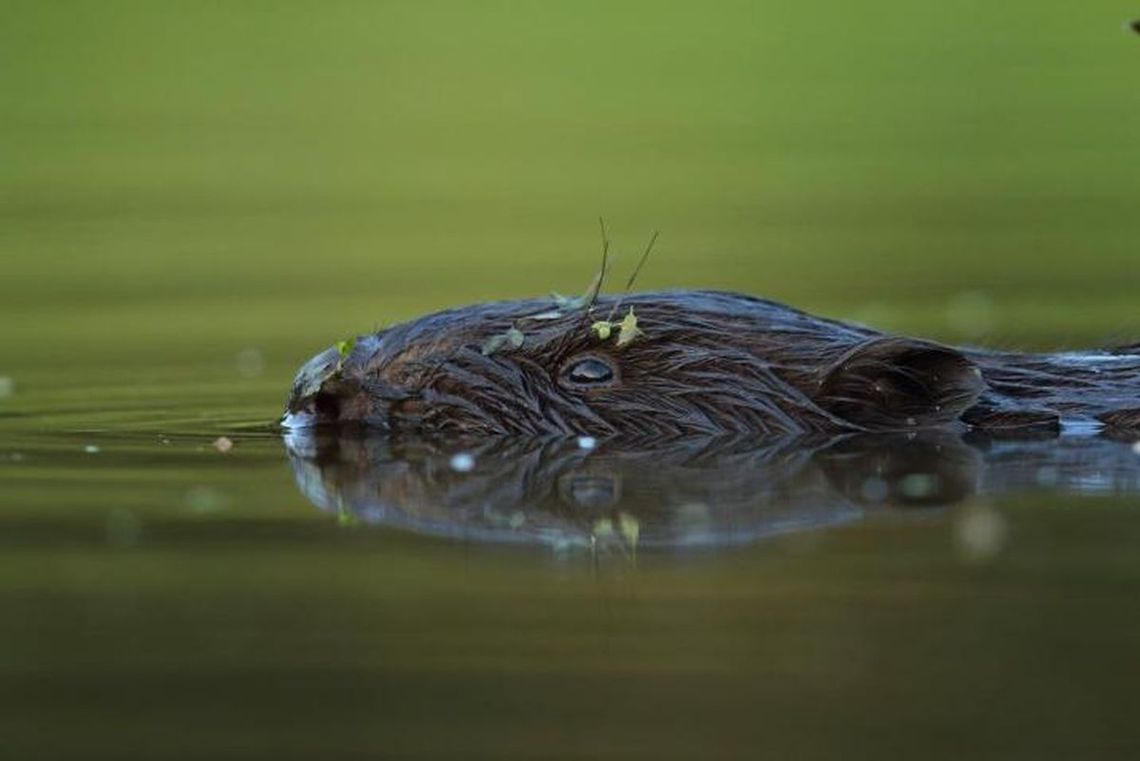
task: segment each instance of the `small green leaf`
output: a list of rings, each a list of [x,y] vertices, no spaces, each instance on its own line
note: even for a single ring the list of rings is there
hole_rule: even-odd
[[[550,295],[558,310],[565,313],[579,309],[585,304],[585,296],[569,297],[555,292]]]
[[[333,345],[337,351],[338,357],[334,372],[341,370],[345,361],[353,351],[357,340],[354,336],[350,338],[338,341]]]
[[[481,348],[481,352],[484,356],[488,356],[497,352],[505,348],[512,349],[517,349],[521,347],[525,340],[524,334],[516,328],[513,327],[502,333],[493,335],[486,339]]]
[[[637,318],[632,307],[630,307],[628,313],[622,320],[618,327],[618,336],[616,344],[619,347],[625,346],[641,335],[643,335],[642,331],[638,328]]]
[[[506,336],[503,334],[497,334],[491,336],[485,340],[481,348],[481,352],[485,357],[495,353],[501,349],[506,342]]]
[[[603,341],[608,339],[612,333],[613,324],[607,321],[596,321],[591,326],[591,332]]]

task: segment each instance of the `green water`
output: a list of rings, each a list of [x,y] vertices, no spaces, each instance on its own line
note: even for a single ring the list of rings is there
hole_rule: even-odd
[[[919,521],[856,522],[703,553],[642,553],[636,563],[440,539],[339,519],[314,507],[296,487],[281,441],[263,427],[277,416],[296,365],[335,339],[450,304],[581,289],[598,264],[597,215],[607,216],[623,273],[654,228],[663,234],[640,286],[718,287],[756,293],[826,314],[949,341],[1036,348],[1076,347],[1139,339],[1140,40],[1120,28],[1138,9],[1133,1],[874,3],[723,3],[687,7],[650,3],[0,3],[0,733],[4,758],[46,758],[1134,758],[1140,750],[1136,711],[1140,498],[1033,490],[956,506]],[[982,559],[962,550],[963,511],[985,508],[1002,519],[1004,543]],[[225,454],[211,445],[222,434],[236,442]]]

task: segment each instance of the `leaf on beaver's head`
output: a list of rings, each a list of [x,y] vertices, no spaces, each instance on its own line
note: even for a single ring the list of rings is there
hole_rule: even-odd
[[[523,345],[525,338],[523,333],[516,328],[512,327],[505,332],[491,336],[484,342],[481,348],[481,352],[485,357],[504,349],[514,350],[519,348]]]
[[[336,370],[340,370],[344,362],[352,352],[355,347],[356,341],[356,337],[351,337],[347,339],[336,341],[334,346],[338,354],[338,358]]]
[[[637,318],[631,305],[627,314],[618,325],[618,335],[616,343],[617,347],[622,347],[628,344],[644,333],[639,329]]]
[[[585,305],[587,296],[585,295],[573,297],[566,296],[556,292],[552,292],[550,296],[555,303],[555,308],[564,313],[567,312],[575,311]]]
[[[617,330],[616,344],[619,348],[629,344],[644,333],[639,329],[637,318],[631,306],[626,316],[619,322],[604,320],[593,322],[590,327],[591,334],[603,341],[608,340]]]
[[[581,309],[586,305],[586,296],[570,297],[554,292],[549,295],[554,302],[554,308],[526,316],[525,319],[542,321],[560,319]]]

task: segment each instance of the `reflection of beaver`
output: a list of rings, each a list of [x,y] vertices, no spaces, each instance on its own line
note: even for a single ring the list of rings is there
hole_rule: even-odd
[[[601,442],[585,449],[575,440],[528,437],[497,437],[457,443],[412,436],[360,435],[358,431],[316,428],[288,431],[284,440],[299,488],[317,506],[348,520],[476,541],[537,543],[559,546],[670,548],[737,544],[792,531],[816,530],[866,519],[896,519],[979,497],[1047,490],[1054,494],[1140,494],[1140,461],[1129,446],[1095,437],[1038,440],[982,440],[972,445],[945,431],[855,434],[837,437],[803,437],[755,442],[740,437],[678,438],[662,442]]]
[[[1140,347],[1105,352],[1041,355],[957,349],[818,318],[773,302],[728,293],[680,291],[598,298],[590,307],[563,300],[526,300],[484,304],[442,312],[393,327],[315,356],[298,374],[287,407],[284,425],[355,424],[396,431],[469,434],[584,434],[632,437],[735,434],[779,435],[946,427],[1045,436],[1067,430],[1131,435],[1140,432]]]
[[[456,446],[417,437],[361,436],[354,432],[316,429],[289,432],[284,440],[299,488],[319,507],[344,519],[475,541],[545,544],[557,546],[672,548],[739,544],[786,532],[822,529],[905,508],[951,505],[975,492],[983,466],[979,452],[947,433],[865,434],[816,441],[813,437],[757,443],[736,439],[684,438],[656,444],[638,443],[629,449],[607,442],[584,450],[573,440],[502,436]],[[456,451],[471,459],[470,469],[452,465]],[[1102,446],[1128,447],[1100,440]]]

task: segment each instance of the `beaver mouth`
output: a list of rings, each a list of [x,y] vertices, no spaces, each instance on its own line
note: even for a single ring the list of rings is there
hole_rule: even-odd
[[[280,422],[281,426],[287,429],[296,429],[340,425],[344,422],[342,416],[342,400],[335,394],[325,391],[320,391],[312,396],[290,405],[282,417]]]
[[[291,402],[280,420],[280,426],[292,430],[307,428],[330,427],[340,428],[356,425],[372,430],[389,431],[415,429],[423,420],[429,409],[427,402],[417,397],[403,396],[387,399],[372,394],[357,385],[342,382],[328,385],[310,396]]]
[[[326,383],[314,393],[290,401],[280,421],[282,428],[293,429],[331,426],[340,427],[356,424],[382,430],[387,428],[387,407],[358,384],[339,380],[338,382]],[[384,409],[378,410],[381,405]]]

